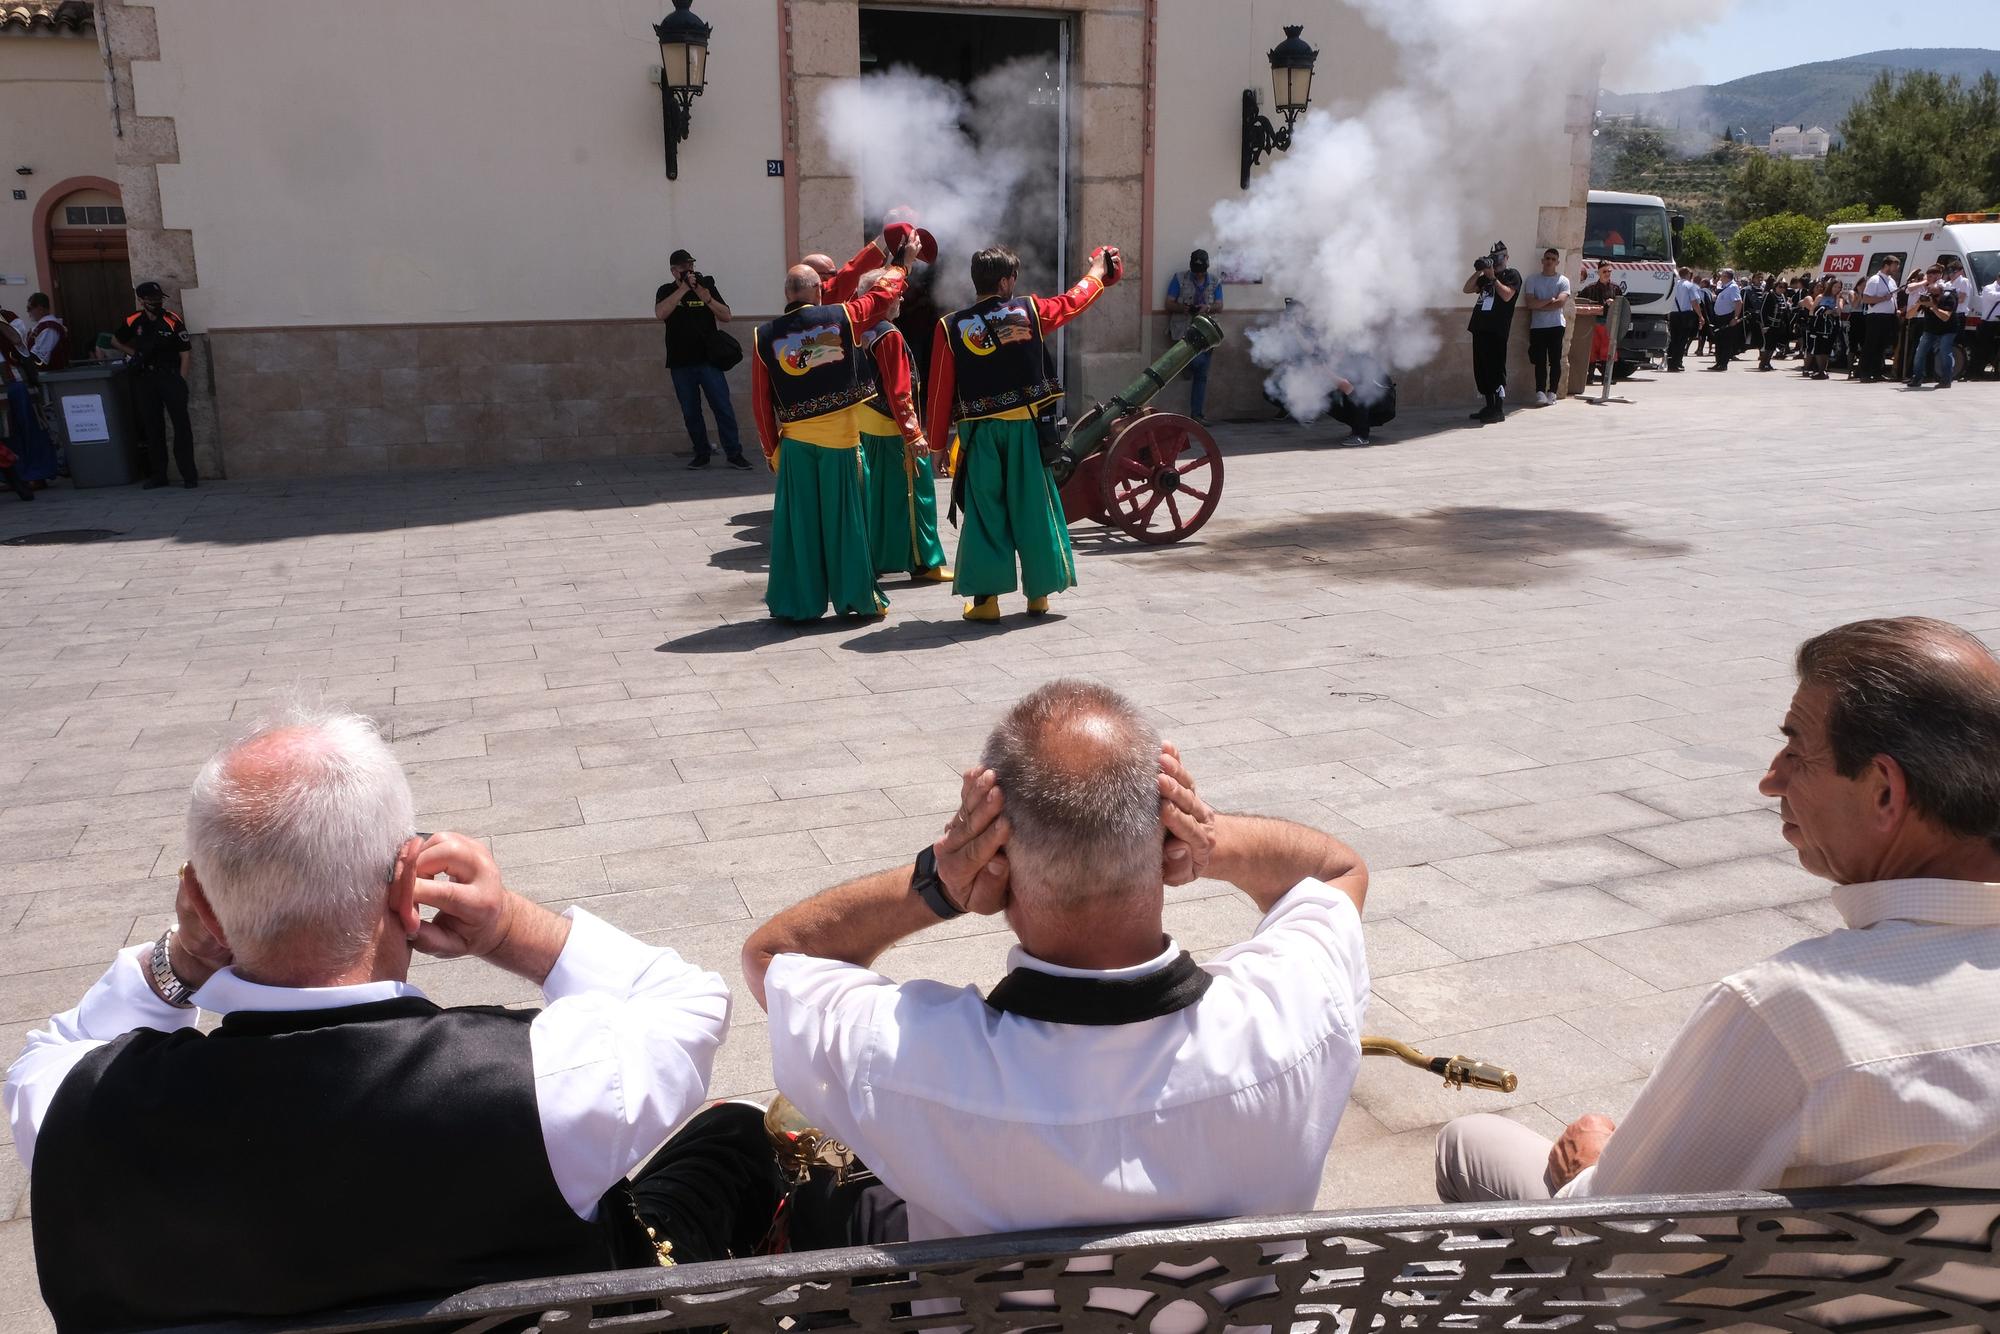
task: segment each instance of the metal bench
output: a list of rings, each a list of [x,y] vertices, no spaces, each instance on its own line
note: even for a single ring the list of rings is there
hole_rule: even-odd
[[[216,1334],[426,1329],[471,1334],[489,1330],[612,1331],[622,1334],[701,1328],[749,1331],[928,1329],[1104,1331],[1145,1330],[1164,1311],[1176,1329],[1269,1326],[1279,1331],[1722,1330],[2000,1330],[2000,1275],[1994,1248],[2000,1193],[1892,1188],[1378,1209],[1235,1220],[1128,1231],[1077,1229],[859,1248],[481,1286],[448,1298],[297,1318],[198,1327]],[[1110,1310],[1093,1301],[1092,1290],[1123,1289],[1137,1313]],[[1041,1305],[1014,1306],[1023,1291],[1039,1293]]]

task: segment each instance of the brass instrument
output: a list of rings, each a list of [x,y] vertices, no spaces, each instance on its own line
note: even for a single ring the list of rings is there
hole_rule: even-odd
[[[1512,1071],[1485,1061],[1460,1055],[1449,1057],[1430,1057],[1398,1040],[1376,1036],[1362,1036],[1361,1049],[1364,1055],[1393,1055],[1406,1063],[1441,1077],[1446,1086],[1456,1089],[1467,1087],[1506,1093],[1513,1093],[1518,1086],[1518,1078]]]
[[[783,1173],[794,1186],[805,1183],[815,1167],[833,1171],[835,1186],[843,1183],[858,1161],[852,1149],[810,1124],[799,1109],[780,1093],[766,1108],[764,1125]]]

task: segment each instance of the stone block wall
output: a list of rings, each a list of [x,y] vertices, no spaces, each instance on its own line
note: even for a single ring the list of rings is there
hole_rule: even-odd
[[[664,361],[660,324],[652,320],[532,324],[278,329],[215,332],[207,337],[214,368],[218,447],[224,471],[234,477],[353,473],[517,464],[692,451]],[[758,449],[749,407],[750,367],[746,359],[729,374],[744,449]],[[752,322],[739,319],[731,330],[748,347]],[[720,450],[710,415],[711,447]]]

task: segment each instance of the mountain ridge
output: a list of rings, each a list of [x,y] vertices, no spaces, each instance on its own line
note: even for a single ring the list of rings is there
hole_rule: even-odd
[[[1837,133],[1839,121],[1880,73],[1925,69],[1972,80],[1989,71],[2000,75],[2000,51],[1982,48],[1894,48],[1836,60],[1812,62],[1758,73],[1712,85],[1692,85],[1655,92],[1621,93],[1601,91],[1598,110],[1607,115],[1639,114],[1669,126],[1720,133],[1726,128],[1745,128],[1754,142],[1766,141],[1773,125],[1817,125]]]

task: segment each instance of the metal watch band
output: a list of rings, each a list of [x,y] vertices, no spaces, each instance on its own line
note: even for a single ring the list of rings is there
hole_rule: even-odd
[[[951,900],[942,881],[937,874],[934,847],[926,846],[916,857],[911,882],[911,890],[920,897],[940,920],[949,920],[963,914],[964,910]]]
[[[151,953],[150,970],[153,981],[162,998],[169,1004],[179,1008],[193,1008],[192,991],[176,974],[171,963],[169,943],[176,928],[169,925],[154,942]]]

